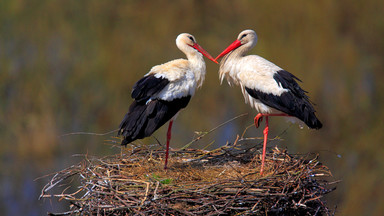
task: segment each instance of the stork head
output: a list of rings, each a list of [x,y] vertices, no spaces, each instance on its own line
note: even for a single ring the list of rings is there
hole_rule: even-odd
[[[192,35],[188,33],[183,33],[179,35],[178,36],[176,40],[176,44],[179,49],[184,52],[187,56],[194,53],[198,52],[202,54],[212,61],[216,63],[218,63],[212,56],[199,45],[193,35]]]
[[[257,34],[252,30],[243,30],[238,36],[236,40],[225,49],[222,53],[217,56],[215,60],[216,60],[222,57],[228,53],[240,47],[244,47],[244,50],[247,51],[255,46],[257,42]]]

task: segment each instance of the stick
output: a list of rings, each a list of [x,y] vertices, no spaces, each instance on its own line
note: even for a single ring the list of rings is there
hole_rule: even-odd
[[[119,130],[120,129],[116,129],[105,133],[101,133],[85,132],[75,132],[63,134],[57,137],[62,137],[72,135],[89,135],[100,136],[104,136],[110,134]]]
[[[209,134],[217,129],[234,120],[238,118],[242,117],[246,115],[248,115],[248,113],[245,113],[241,114],[231,119],[230,119],[223,123],[219,125],[205,133],[204,133],[191,141],[181,148],[181,150],[184,150],[190,146],[190,145],[199,140],[208,134]]]

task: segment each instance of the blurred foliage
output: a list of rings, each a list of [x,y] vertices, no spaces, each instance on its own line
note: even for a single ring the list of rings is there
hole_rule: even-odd
[[[291,152],[320,152],[322,161],[333,170],[335,178],[343,181],[329,199],[330,205],[338,205],[337,212],[341,215],[380,215],[384,210],[384,181],[384,147],[381,143],[384,137],[384,90],[383,84],[384,30],[383,1],[376,0],[362,1],[265,1],[240,0],[236,1],[204,0],[160,1],[71,1],[5,0],[0,3],[0,134],[3,142],[0,147],[1,163],[0,181],[2,194],[0,208],[5,215],[40,215],[61,207],[37,200],[43,181],[34,179],[74,163],[78,159],[70,155],[86,153],[104,155],[119,151],[105,142],[113,135],[104,136],[76,135],[61,137],[65,133],[78,131],[102,133],[116,129],[131,102],[130,93],[132,85],[155,65],[177,58],[185,58],[175,45],[176,36],[182,32],[192,33],[206,50],[215,56],[234,40],[240,31],[249,28],[256,30],[260,40],[251,53],[260,55],[300,77],[303,86],[317,105],[318,114],[325,127],[319,131],[301,130],[294,126],[290,127],[283,119],[273,118],[271,132],[277,134],[289,127],[288,131],[282,135],[285,141],[270,144],[286,145]],[[179,116],[174,126],[172,146],[177,147],[188,143],[194,136],[194,131],[206,131],[241,113],[248,112],[250,116],[229,124],[209,138],[199,142],[209,143],[216,139],[216,146],[232,140],[252,122],[255,111],[245,104],[238,87],[231,88],[225,83],[220,86],[217,73],[219,66],[207,61],[207,75],[205,84],[196,94],[187,108]],[[160,141],[165,142],[165,127],[154,134]],[[246,132],[251,136],[260,136],[262,131],[252,128]],[[155,142],[153,138],[146,138],[143,143]]]

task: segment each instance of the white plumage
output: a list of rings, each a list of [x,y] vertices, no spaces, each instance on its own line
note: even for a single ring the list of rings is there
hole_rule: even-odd
[[[152,74],[157,78],[162,78],[166,79],[171,82],[166,86],[158,93],[152,96],[151,99],[159,98],[160,99],[170,101],[176,98],[184,97],[189,95],[193,96],[197,87],[201,87],[204,80],[205,74],[205,63],[203,67],[195,67],[191,66],[188,60],[181,59],[177,59],[164,64],[153,67],[149,73],[145,76],[152,75]],[[202,56],[200,61],[204,62]]]

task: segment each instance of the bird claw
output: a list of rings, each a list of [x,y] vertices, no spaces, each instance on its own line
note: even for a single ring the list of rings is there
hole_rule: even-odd
[[[256,115],[254,119],[254,123],[256,128],[258,128],[259,127],[261,122],[262,122],[263,118],[263,115],[260,113]]]

